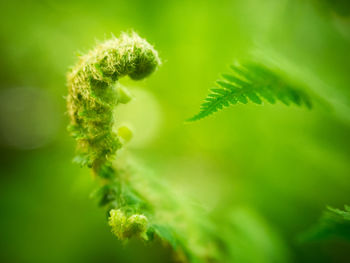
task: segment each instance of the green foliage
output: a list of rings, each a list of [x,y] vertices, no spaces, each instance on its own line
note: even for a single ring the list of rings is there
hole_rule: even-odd
[[[273,104],[278,100],[286,105],[294,104],[299,106],[303,104],[310,109],[312,106],[311,102],[307,94],[298,87],[291,84],[278,74],[271,70],[261,65],[253,63],[248,63],[242,65],[238,64],[230,66],[233,72],[229,74],[223,74],[221,79],[216,82],[217,88],[211,89],[209,94],[201,106],[199,113],[188,120],[189,121],[195,121],[206,117],[226,107],[239,103],[247,104],[250,101],[256,104],[262,104],[263,100]]]
[[[311,229],[301,236],[301,241],[311,241],[328,239],[335,238],[340,238],[345,240],[350,241],[350,206],[345,205],[345,209],[343,210],[338,209],[330,207],[327,207],[327,210],[323,214],[318,223],[318,224],[311,228]]]
[[[287,243],[293,262],[350,262],[350,243],[334,240],[301,245],[293,242],[298,229],[316,224],[323,210],[318,208],[323,203],[349,205],[350,176],[350,19],[338,14],[349,12],[350,0],[262,1],[257,0],[241,1],[93,1],[1,1],[2,19],[1,36],[0,135],[1,161],[1,235],[0,262],[52,263],[123,262],[161,263],[170,262],[169,253],[174,246],[179,250],[188,243],[182,239],[200,237],[195,231],[205,227],[206,238],[232,256],[220,262],[287,262],[279,255],[284,252],[271,238],[274,234]],[[113,31],[118,38],[120,32],[131,26],[141,31],[167,61],[161,70],[143,83],[134,82],[127,77],[118,79],[116,85],[118,101],[114,130],[123,146],[116,154],[117,159],[135,156],[157,175],[156,181],[165,180],[171,185],[163,190],[157,188],[146,171],[139,171],[139,176],[149,183],[135,189],[136,177],[130,177],[134,191],[126,183],[128,175],[120,172],[121,166],[114,163],[114,156],[110,157],[109,165],[100,168],[97,175],[90,176],[91,169],[70,163],[75,139],[68,139],[63,126],[67,126],[69,114],[64,114],[65,72],[78,61],[76,50],[83,50],[82,55],[108,38]],[[195,125],[179,125],[182,119],[193,116],[221,73],[230,73],[230,68],[217,70],[218,66],[227,65],[228,58],[243,57],[253,53],[258,63],[274,66],[287,74],[293,82],[307,85],[314,109],[310,111],[303,107],[278,105],[237,104]],[[126,216],[127,205],[118,208],[117,199],[125,202],[120,194],[129,193],[128,202],[139,200],[141,209],[135,212],[148,218],[147,243],[140,235],[126,245],[109,232],[108,217],[111,209],[121,209]],[[194,224],[194,219],[176,219],[183,206],[198,220],[207,221],[215,227],[211,230],[204,226],[188,227],[189,231],[182,231],[182,224]],[[223,217],[230,215],[239,206],[254,211],[246,216],[234,216],[232,223],[227,225]],[[189,194],[205,205],[204,211],[195,211],[187,200],[178,200]],[[126,105],[119,87],[122,82],[136,98]],[[134,134],[128,150],[129,131],[119,128],[122,124],[132,124]],[[86,167],[91,159],[82,154],[75,159]],[[85,197],[95,187],[101,189],[96,191],[94,200]],[[155,192],[164,197],[161,201],[149,201]],[[334,5],[343,2],[339,9],[320,5],[325,2]],[[164,206],[174,198],[180,207]],[[164,242],[170,247],[165,250],[158,245]],[[186,251],[192,251],[196,246],[187,246]],[[176,193],[162,195],[170,189]]]

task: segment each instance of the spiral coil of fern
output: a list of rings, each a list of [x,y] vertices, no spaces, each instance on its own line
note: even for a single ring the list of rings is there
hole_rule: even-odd
[[[124,90],[118,90],[114,84],[122,77],[127,75],[134,80],[139,80],[144,78],[151,74],[157,67],[160,63],[157,51],[145,40],[139,37],[136,33],[127,34],[123,33],[119,38],[114,38],[97,45],[96,48],[80,58],[79,62],[72,69],[68,75],[68,85],[69,93],[67,99],[68,112],[70,119],[69,129],[72,136],[77,140],[79,155],[74,159],[84,166],[92,167],[93,171],[98,174],[103,174],[103,171],[114,156],[117,150],[121,148],[121,143],[117,135],[112,130],[114,122],[113,117],[113,111],[118,103],[124,103],[128,101]]]
[[[126,126],[117,134],[113,131],[114,122],[113,113],[119,103],[125,104],[131,99],[126,89],[115,85],[120,78],[127,75],[132,79],[137,80],[143,79],[152,73],[160,63],[157,51],[145,40],[140,37],[135,33],[127,34],[123,33],[119,38],[114,38],[98,45],[86,55],[81,56],[76,66],[72,68],[67,77],[68,81],[68,90],[67,105],[70,122],[68,129],[77,142],[78,154],[74,160],[82,165],[92,168],[93,173],[105,179],[102,188],[102,198],[99,204],[103,206],[108,204],[109,214],[109,223],[112,228],[112,232],[120,239],[126,239],[133,236],[144,236],[148,223],[147,217],[132,211],[127,214],[123,210],[131,209],[125,201],[125,191],[122,190],[123,182],[117,178],[118,172],[112,165],[112,161],[116,153],[122,146],[120,138],[126,141],[131,138],[131,133]]]

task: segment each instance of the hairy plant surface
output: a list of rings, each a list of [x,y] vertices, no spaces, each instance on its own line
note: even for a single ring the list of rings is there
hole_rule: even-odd
[[[131,78],[137,80],[144,78],[153,72],[160,63],[158,55],[152,46],[135,33],[130,35],[124,34],[119,38],[115,38],[100,44],[86,55],[82,56],[77,64],[68,75],[68,83],[69,93],[67,101],[68,103],[68,112],[70,117],[71,123],[69,127],[72,135],[77,141],[80,154],[76,157],[78,162],[93,168],[95,172],[103,174],[106,168],[106,163],[112,159],[117,151],[121,146],[120,141],[116,133],[112,131],[114,122],[113,117],[113,112],[118,103],[123,103],[127,102],[126,96],[122,89],[118,90],[114,84],[120,78],[127,75]]]

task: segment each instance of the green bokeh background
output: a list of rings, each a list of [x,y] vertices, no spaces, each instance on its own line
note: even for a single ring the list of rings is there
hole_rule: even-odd
[[[350,262],[350,245],[343,241],[334,239],[302,244],[297,241],[298,235],[316,223],[326,205],[340,207],[350,203],[350,32],[349,5],[344,1],[289,0],[165,1],[90,1],[37,1],[1,1],[0,34],[0,208],[0,262],[126,262],[172,262],[171,253],[159,244],[146,245],[136,242],[124,247],[111,234],[103,213],[89,197],[95,186],[89,171],[72,163],[75,143],[66,132],[67,118],[65,114],[66,72],[75,62],[77,53],[89,50],[96,42],[132,29],[155,45],[164,63],[154,75],[142,82],[122,81],[136,97],[135,102],[122,109],[116,119],[134,126],[134,142],[129,145],[130,154],[168,183],[181,195],[187,195],[196,200],[219,217],[230,209],[236,211],[234,219],[238,229],[232,243],[240,262]],[[251,57],[252,53],[275,63],[293,79],[303,83],[310,92],[321,98],[312,110],[281,105],[238,105],[199,122],[185,125],[184,120],[198,111],[201,102],[221,72],[228,71],[228,65],[236,59]]]

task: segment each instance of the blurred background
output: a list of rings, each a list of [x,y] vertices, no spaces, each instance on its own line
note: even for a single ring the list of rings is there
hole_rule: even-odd
[[[100,41],[128,30],[133,29],[155,46],[164,62],[159,70],[144,82],[133,82],[127,79],[121,81],[128,86],[135,98],[131,103],[120,108],[116,116],[117,122],[129,124],[135,132],[133,141],[129,145],[130,154],[169,183],[179,193],[197,200],[219,217],[229,206],[234,212],[237,231],[233,245],[237,250],[237,262],[350,262],[350,244],[336,239],[299,244],[298,236],[315,224],[327,205],[342,208],[344,204],[350,204],[350,17],[350,3],[345,0],[289,0],[157,1],[83,0],[39,1],[0,1],[0,41],[0,262],[16,263],[33,262],[173,262],[170,252],[158,244],[146,245],[134,242],[124,248],[110,232],[103,213],[89,197],[95,186],[90,171],[72,163],[76,144],[66,131],[67,122],[65,99],[67,92],[65,75],[77,59],[77,55],[87,51]],[[266,60],[272,60],[293,79],[303,83],[309,91],[322,98],[328,106],[316,103],[312,110],[281,105],[237,105],[199,122],[184,124],[185,120],[197,112],[200,104],[221,73],[228,71],[228,66],[236,59],[247,58],[257,53]]]

